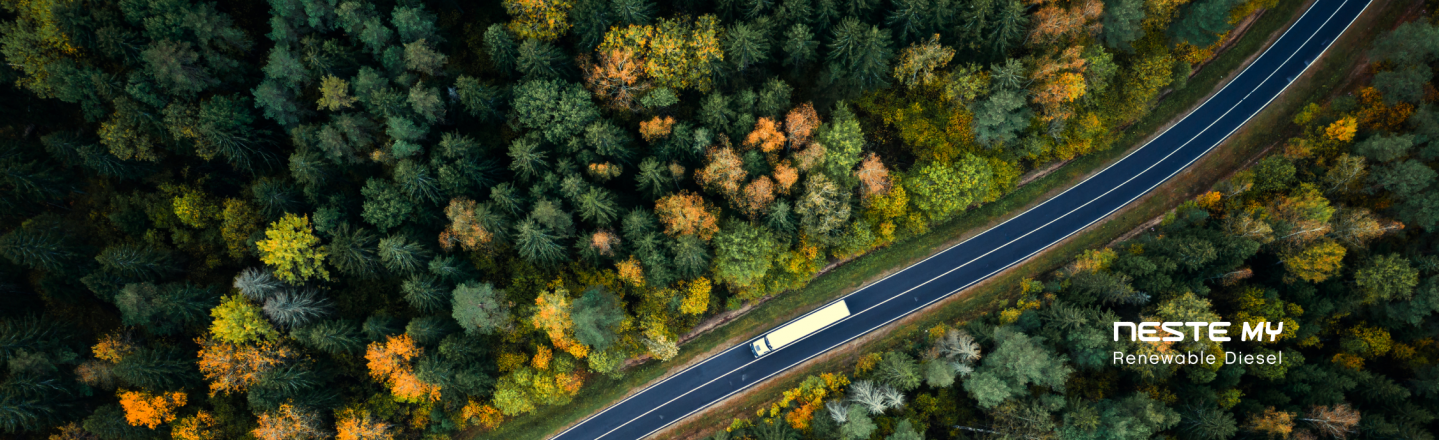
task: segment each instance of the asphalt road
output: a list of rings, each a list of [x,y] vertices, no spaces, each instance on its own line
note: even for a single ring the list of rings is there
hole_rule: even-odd
[[[1197,160],[1248,121],[1299,76],[1366,8],[1370,0],[1317,0],[1304,15],[1240,75],[1187,117],[1144,146],[1084,182],[998,226],[844,297],[853,315],[799,341],[755,359],[746,341],[650,386],[553,437],[557,440],[622,440],[642,438],[731,395],[959,291],[1016,264],[1096,222],[1148,192]]]

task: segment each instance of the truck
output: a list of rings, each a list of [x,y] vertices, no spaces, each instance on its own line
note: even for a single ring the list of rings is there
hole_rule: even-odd
[[[756,359],[772,351],[787,345],[849,316],[850,312],[844,300],[841,300],[813,312],[799,319],[772,330],[751,343],[752,350]]]

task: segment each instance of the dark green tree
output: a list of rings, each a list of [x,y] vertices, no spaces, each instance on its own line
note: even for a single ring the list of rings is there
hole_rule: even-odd
[[[402,283],[401,290],[405,295],[405,300],[414,308],[423,313],[441,312],[450,302],[450,290],[431,277],[422,275],[414,275]]]
[[[1233,25],[1228,22],[1229,12],[1235,4],[1235,0],[1203,0],[1188,4],[1180,14],[1178,19],[1170,26],[1168,31],[1172,40],[1176,42],[1186,42],[1198,47],[1206,47],[1217,41],[1220,35],[1232,29]]]
[[[328,246],[329,254],[328,262],[347,275],[363,279],[372,277],[377,273],[378,263],[375,248],[379,239],[368,229],[352,227],[348,224],[341,224],[332,234],[332,239]]]
[[[1139,0],[1119,0],[1107,4],[1102,18],[1104,42],[1110,47],[1126,51],[1132,51],[1131,43],[1140,37],[1142,33],[1141,23],[1145,17],[1145,11],[1144,2]]]
[[[559,49],[550,43],[532,39],[527,39],[518,46],[516,54],[516,69],[528,79],[552,79],[564,76],[565,56]]]
[[[146,347],[126,356],[114,366],[113,372],[118,379],[131,386],[157,391],[166,390],[179,390],[197,382],[195,362],[196,357],[194,353],[185,353],[176,348],[166,347]]]
[[[819,45],[809,27],[802,23],[796,23],[785,31],[783,42],[781,49],[784,54],[783,64],[791,67],[797,71],[817,59],[817,50]]]
[[[649,24],[653,17],[655,6],[651,0],[610,0],[611,10],[615,20],[618,24],[625,25],[644,25]]]
[[[359,352],[364,346],[363,337],[353,323],[340,320],[328,320],[297,328],[291,332],[291,336],[305,346],[334,355],[341,355]]]
[[[20,227],[0,236],[0,253],[15,264],[41,270],[54,271],[63,271],[80,259],[79,249],[69,242],[62,226],[46,218],[35,218],[22,223]]]
[[[513,38],[503,24],[492,24],[486,31],[483,36],[486,52],[492,65],[502,73],[508,74],[514,71],[517,57],[517,46]]]
[[[412,200],[404,195],[396,185],[385,179],[369,178],[361,191],[365,199],[361,216],[364,220],[377,228],[382,232],[398,227],[407,220],[411,213],[416,209]]]
[[[377,253],[382,264],[393,273],[400,274],[412,274],[425,268],[426,261],[430,258],[431,252],[418,242],[413,241],[408,237],[402,234],[393,234],[387,237],[380,239],[377,248]]]
[[[755,65],[763,63],[768,59],[769,45],[768,40],[761,30],[745,23],[737,23],[725,32],[725,55],[738,71],[742,72]]]

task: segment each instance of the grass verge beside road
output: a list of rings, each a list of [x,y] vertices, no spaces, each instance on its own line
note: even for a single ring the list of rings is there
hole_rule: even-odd
[[[1108,150],[1081,157],[989,204],[973,209],[946,223],[937,225],[928,233],[873,251],[818,277],[804,288],[781,294],[740,317],[683,345],[679,355],[668,363],[648,362],[628,370],[623,378],[593,377],[571,404],[542,409],[533,414],[511,419],[493,431],[462,433],[459,438],[528,440],[545,438],[678,369],[719,349],[753,336],[803,312],[922,259],[1042,201],[1114,161],[1206,98],[1297,17],[1306,0],[1282,0],[1275,8],[1265,13],[1237,42],[1191,78],[1187,88],[1169,94],[1144,118],[1130,127]],[[1136,204],[1093,227],[964,293],[843,347],[710,412],[721,416],[729,406],[741,406],[752,396],[767,396],[765,390],[778,389],[808,371],[843,361],[855,347],[886,343],[937,323],[981,312],[1008,299],[1007,288],[1020,278],[1042,273],[1065,262],[1080,250],[1100,246],[1209,185],[1215,173],[1197,175],[1188,170]],[[1362,55],[1353,36],[1360,27],[1358,22],[1326,56],[1320,69],[1301,79],[1275,103],[1250,122],[1249,126],[1276,126],[1278,106],[1296,106],[1288,96],[1311,96],[1323,78],[1347,76],[1350,61]],[[1246,129],[1190,169],[1236,169],[1269,143],[1252,139]],[[910,328],[902,333],[888,334],[897,325]],[[1271,132],[1257,130],[1255,136],[1279,136]],[[1343,64],[1337,72],[1327,73],[1336,64]],[[693,432],[681,426],[675,433]]]

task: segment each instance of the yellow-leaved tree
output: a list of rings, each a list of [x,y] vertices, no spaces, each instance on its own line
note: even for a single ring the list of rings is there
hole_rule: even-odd
[[[329,280],[329,274],[323,264],[328,255],[328,251],[325,246],[320,245],[320,240],[314,233],[308,216],[298,216],[287,213],[279,220],[271,224],[265,232],[266,239],[255,243],[260,251],[262,261],[273,268],[276,277],[287,282],[303,282],[313,278]]]

